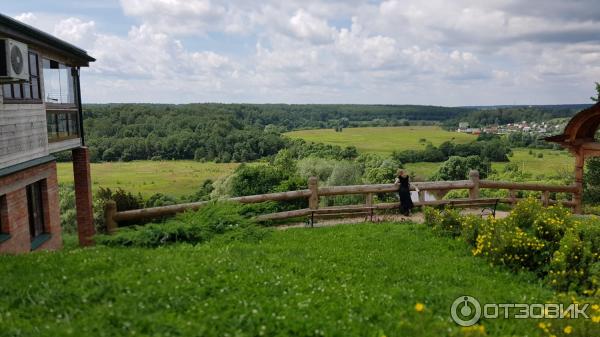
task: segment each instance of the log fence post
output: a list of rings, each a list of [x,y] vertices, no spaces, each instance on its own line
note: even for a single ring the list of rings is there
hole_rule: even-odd
[[[371,207],[373,204],[373,193],[369,193],[366,195],[365,204],[367,207]]]
[[[112,200],[110,200],[105,203],[104,210],[104,218],[106,229],[109,235],[115,232],[117,228],[117,222],[113,219],[117,212],[117,209],[116,202]]]
[[[475,170],[471,170],[469,173],[469,178],[473,184],[473,185],[469,190],[469,198],[472,199],[478,199],[480,195],[480,178],[479,171]]]
[[[308,187],[311,193],[309,199],[309,209],[313,210],[317,210],[319,205],[318,184],[318,179],[315,177],[310,177],[308,180]]]
[[[544,207],[547,207],[549,205],[550,193],[549,191],[543,191],[541,199],[542,199],[542,203]]]
[[[509,192],[509,196],[510,202],[512,206],[516,205],[516,198],[517,194],[516,190],[512,189],[510,189]]]

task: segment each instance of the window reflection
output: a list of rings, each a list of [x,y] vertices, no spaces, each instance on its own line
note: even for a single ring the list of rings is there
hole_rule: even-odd
[[[74,85],[74,79],[72,73],[72,67],[70,67],[52,60],[47,59],[43,59],[42,63],[43,65],[43,76],[45,96],[44,97],[44,101],[48,103],[65,104],[75,104]]]

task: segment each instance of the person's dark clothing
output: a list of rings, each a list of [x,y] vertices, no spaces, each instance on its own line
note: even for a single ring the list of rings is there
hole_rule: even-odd
[[[398,179],[400,187],[398,193],[400,201],[400,210],[402,214],[408,216],[411,210],[414,206],[411,198],[410,189],[409,177],[407,176],[405,177],[399,176]]]

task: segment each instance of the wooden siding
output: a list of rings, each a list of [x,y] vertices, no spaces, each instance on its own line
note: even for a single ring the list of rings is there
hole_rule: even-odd
[[[0,106],[0,169],[30,160],[48,155],[47,133],[46,126],[46,112],[43,104],[6,104],[2,103]]]

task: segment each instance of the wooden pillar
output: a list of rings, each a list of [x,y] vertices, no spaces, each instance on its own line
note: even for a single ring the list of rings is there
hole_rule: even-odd
[[[373,204],[373,193],[368,193],[366,196],[365,204],[367,207],[371,207]]]
[[[311,193],[310,197],[309,198],[309,209],[314,210],[318,209],[319,202],[318,189],[318,179],[315,177],[310,177],[308,180],[308,187]]]
[[[116,202],[112,200],[108,200],[110,201],[107,201],[104,207],[104,219],[106,228],[108,233],[111,234],[115,232],[118,226],[116,221],[114,219],[115,214],[117,213],[117,209]]]
[[[574,214],[582,214],[582,208],[583,186],[583,180],[585,159],[585,155],[582,149],[579,149],[576,154],[575,159],[575,181],[576,191],[573,195],[573,200],[575,204],[574,209]]]
[[[474,186],[469,189],[469,198],[472,199],[478,199],[480,195],[480,190],[479,192],[480,186],[480,176],[478,171],[476,170],[471,170],[469,173],[469,178],[473,184],[473,185]]]

